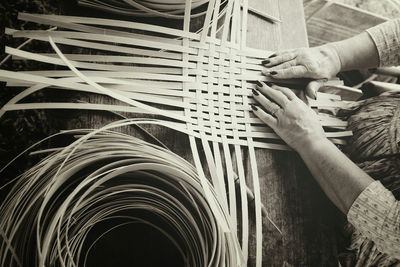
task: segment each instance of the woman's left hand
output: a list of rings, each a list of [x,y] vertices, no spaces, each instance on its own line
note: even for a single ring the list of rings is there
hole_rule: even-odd
[[[309,48],[302,48],[280,51],[275,53],[267,59],[262,62],[265,68],[262,72],[266,75],[278,79],[305,78],[311,78],[312,80],[305,89],[307,95],[315,100],[317,91],[331,78],[335,76],[342,68],[338,50],[334,44],[327,44],[321,46]]]
[[[253,89],[253,96],[260,106],[252,105],[253,112],[257,116],[270,127],[291,147],[298,152],[302,147],[310,145],[313,142],[326,139],[324,131],[315,112],[310,108],[288,88],[273,85],[269,85],[259,82],[257,89]]]

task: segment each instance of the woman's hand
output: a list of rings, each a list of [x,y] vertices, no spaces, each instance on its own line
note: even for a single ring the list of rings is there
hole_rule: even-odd
[[[272,85],[267,85],[264,83],[259,83],[258,89],[253,90],[253,97],[259,104],[259,106],[252,105],[253,112],[257,116],[270,127],[291,147],[298,152],[303,146],[308,146],[313,142],[327,139],[323,129],[315,112],[310,108],[288,88]]]
[[[312,48],[304,48],[282,51],[277,52],[262,62],[265,68],[262,73],[277,79],[304,78],[308,78],[314,79],[316,80],[310,83],[306,90],[307,95],[315,99],[315,93],[323,84],[323,82],[335,76],[341,69],[341,62],[338,54],[334,46],[330,44]]]

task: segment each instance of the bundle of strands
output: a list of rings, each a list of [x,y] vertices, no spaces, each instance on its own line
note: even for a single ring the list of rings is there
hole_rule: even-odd
[[[361,168],[375,179],[381,181],[384,186],[391,191],[397,199],[400,199],[400,97],[400,93],[386,93],[379,96],[360,101],[353,105],[351,109],[344,112],[350,116],[348,120],[349,124],[349,129],[353,131],[353,136],[349,142],[347,149],[350,156]],[[380,252],[372,242],[364,238],[357,232],[353,232],[351,248],[356,252],[357,263],[351,266],[394,266],[400,263],[400,261],[390,257]]]
[[[348,125],[349,129],[353,131],[353,136],[351,137],[347,148],[347,152],[352,159],[356,162],[368,173],[373,177],[382,181],[382,183],[398,197],[400,197],[400,167],[400,131],[400,93],[395,93],[387,94],[382,95],[358,102],[353,107],[349,114]]]
[[[133,16],[137,17],[156,16],[174,19],[184,19],[185,4],[186,0],[154,0],[150,1],[144,0],[78,0],[78,4],[84,6],[93,8],[116,14]],[[198,17],[206,14],[206,12],[200,8],[209,2],[209,0],[192,0],[191,7],[193,10],[191,17]]]
[[[194,167],[174,153],[136,138],[105,129],[96,131],[74,130],[67,133],[82,136],[69,146],[57,150],[19,177],[0,208],[1,226],[0,266],[86,266],[88,255],[102,238],[121,227],[128,226],[135,227],[139,224],[145,224],[169,240],[179,253],[182,259],[182,266],[240,266],[243,260],[240,256],[240,248],[233,231],[224,232],[217,221],[205,198],[199,178]],[[113,126],[129,125],[134,121],[124,121]],[[99,227],[103,229],[97,236],[93,237],[93,233]],[[219,206],[222,215],[227,213]],[[227,224],[226,218],[217,218],[223,221]],[[130,243],[138,242],[133,238]]]

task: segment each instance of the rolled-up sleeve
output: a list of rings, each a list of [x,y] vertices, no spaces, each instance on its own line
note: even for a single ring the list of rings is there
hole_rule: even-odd
[[[399,201],[396,200],[391,192],[384,187],[379,181],[375,181],[368,186],[359,196],[352,205],[347,215],[348,221],[364,236],[374,242],[378,250],[392,257],[400,259],[400,208]]]
[[[376,46],[379,56],[380,66],[395,66],[400,65],[400,18],[395,20],[391,20],[384,23],[378,25],[367,30],[367,31],[373,40]]]

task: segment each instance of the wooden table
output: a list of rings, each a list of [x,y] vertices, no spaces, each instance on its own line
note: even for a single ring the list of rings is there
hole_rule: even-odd
[[[336,253],[336,236],[334,226],[334,218],[337,214],[335,209],[322,193],[298,156],[291,152],[272,151],[260,149],[256,151],[258,160],[262,193],[262,201],[274,222],[278,225],[283,232],[281,236],[268,221],[264,218],[263,266],[333,266],[337,266]],[[302,4],[302,0],[251,0],[249,5],[281,19],[283,23],[273,24],[255,15],[249,15],[247,38],[247,43],[249,47],[267,50],[274,50],[308,46],[306,29]],[[161,140],[173,151],[192,162],[190,147],[187,136],[164,128],[152,127],[146,127]],[[101,114],[85,113],[80,115],[79,124],[85,126],[98,127],[110,121],[110,114]],[[255,233],[250,237],[249,266],[254,266],[255,258]],[[69,123],[69,127],[76,127],[76,120]],[[97,97],[91,97],[90,101],[102,101]],[[248,164],[249,160],[245,153],[244,157]],[[133,129],[130,134],[138,134]],[[251,229],[255,230],[253,224]]]
[[[336,253],[336,245],[335,220],[337,212],[323,194],[310,175],[299,157],[292,152],[273,151],[258,149],[256,153],[258,161],[262,194],[262,201],[273,220],[282,231],[284,235],[280,235],[268,221],[264,219],[263,266],[337,266]],[[250,6],[277,17],[281,19],[283,23],[273,24],[253,15],[249,16],[247,39],[248,46],[268,50],[274,50],[308,46],[306,30],[303,11],[302,0],[250,0]],[[66,113],[56,110],[53,115],[62,114],[63,123],[62,128],[96,128],[116,119],[115,115],[108,113],[83,111]],[[168,146],[171,150],[192,162],[188,140],[185,135],[163,128],[152,126],[147,128]],[[252,235],[250,239],[249,266],[254,266],[255,258],[255,239]],[[104,98],[97,96],[85,96],[83,100],[104,102]],[[134,129],[127,129],[128,133],[146,138]],[[244,154],[244,159],[249,162],[248,155]],[[250,228],[254,230],[254,220]]]

